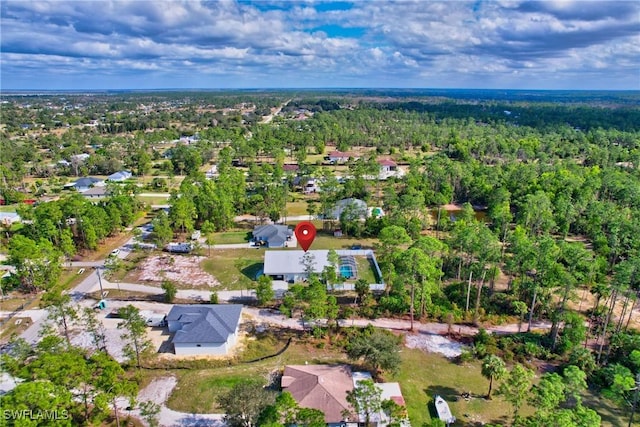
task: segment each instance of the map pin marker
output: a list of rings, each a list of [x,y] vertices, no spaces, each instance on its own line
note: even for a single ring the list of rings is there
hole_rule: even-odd
[[[295,228],[294,232],[298,241],[305,252],[308,250],[315,238],[316,234],[316,228],[311,222],[307,221],[303,221],[298,224]]]

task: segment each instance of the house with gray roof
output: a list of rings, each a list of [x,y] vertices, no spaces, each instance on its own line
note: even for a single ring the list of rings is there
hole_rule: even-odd
[[[268,225],[256,226],[253,231],[253,238],[256,243],[272,248],[287,247],[289,242],[292,238],[293,232],[289,227],[285,225],[270,224]]]
[[[112,174],[107,177],[108,180],[114,182],[121,182],[126,180],[132,177],[132,173],[130,171],[124,170],[122,171],[116,172]]]
[[[86,191],[95,186],[104,185],[104,181],[101,179],[93,177],[83,177],[78,179],[74,182],[63,186],[66,188],[73,188],[82,193]]]
[[[174,305],[166,317],[169,331],[175,333],[172,339],[175,355],[226,355],[236,342],[238,334],[238,329],[242,311],[242,304],[209,304],[207,305]]]

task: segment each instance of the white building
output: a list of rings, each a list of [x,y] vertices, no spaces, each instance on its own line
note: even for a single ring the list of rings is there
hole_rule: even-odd
[[[283,280],[289,282],[296,282],[307,278],[308,274],[304,259],[305,252],[301,250],[289,250],[285,251],[265,251],[264,266],[264,274],[270,276],[276,280]],[[330,264],[328,260],[328,250],[311,250],[305,253],[309,254],[311,271],[318,274],[322,273],[323,269]]]

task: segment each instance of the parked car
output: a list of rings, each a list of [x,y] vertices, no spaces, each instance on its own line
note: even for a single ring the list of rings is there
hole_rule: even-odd
[[[117,256],[119,254],[120,250],[121,249],[117,248],[113,250],[112,250],[110,254],[110,256]]]

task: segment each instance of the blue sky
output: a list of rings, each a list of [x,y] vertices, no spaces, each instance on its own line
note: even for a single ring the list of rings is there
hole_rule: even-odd
[[[564,89],[640,89],[640,1],[554,1],[532,2],[510,1],[403,1],[363,0],[351,2],[222,0],[218,1],[28,1],[1,1],[0,82],[1,89],[142,89],[165,88],[330,88],[335,87]]]

